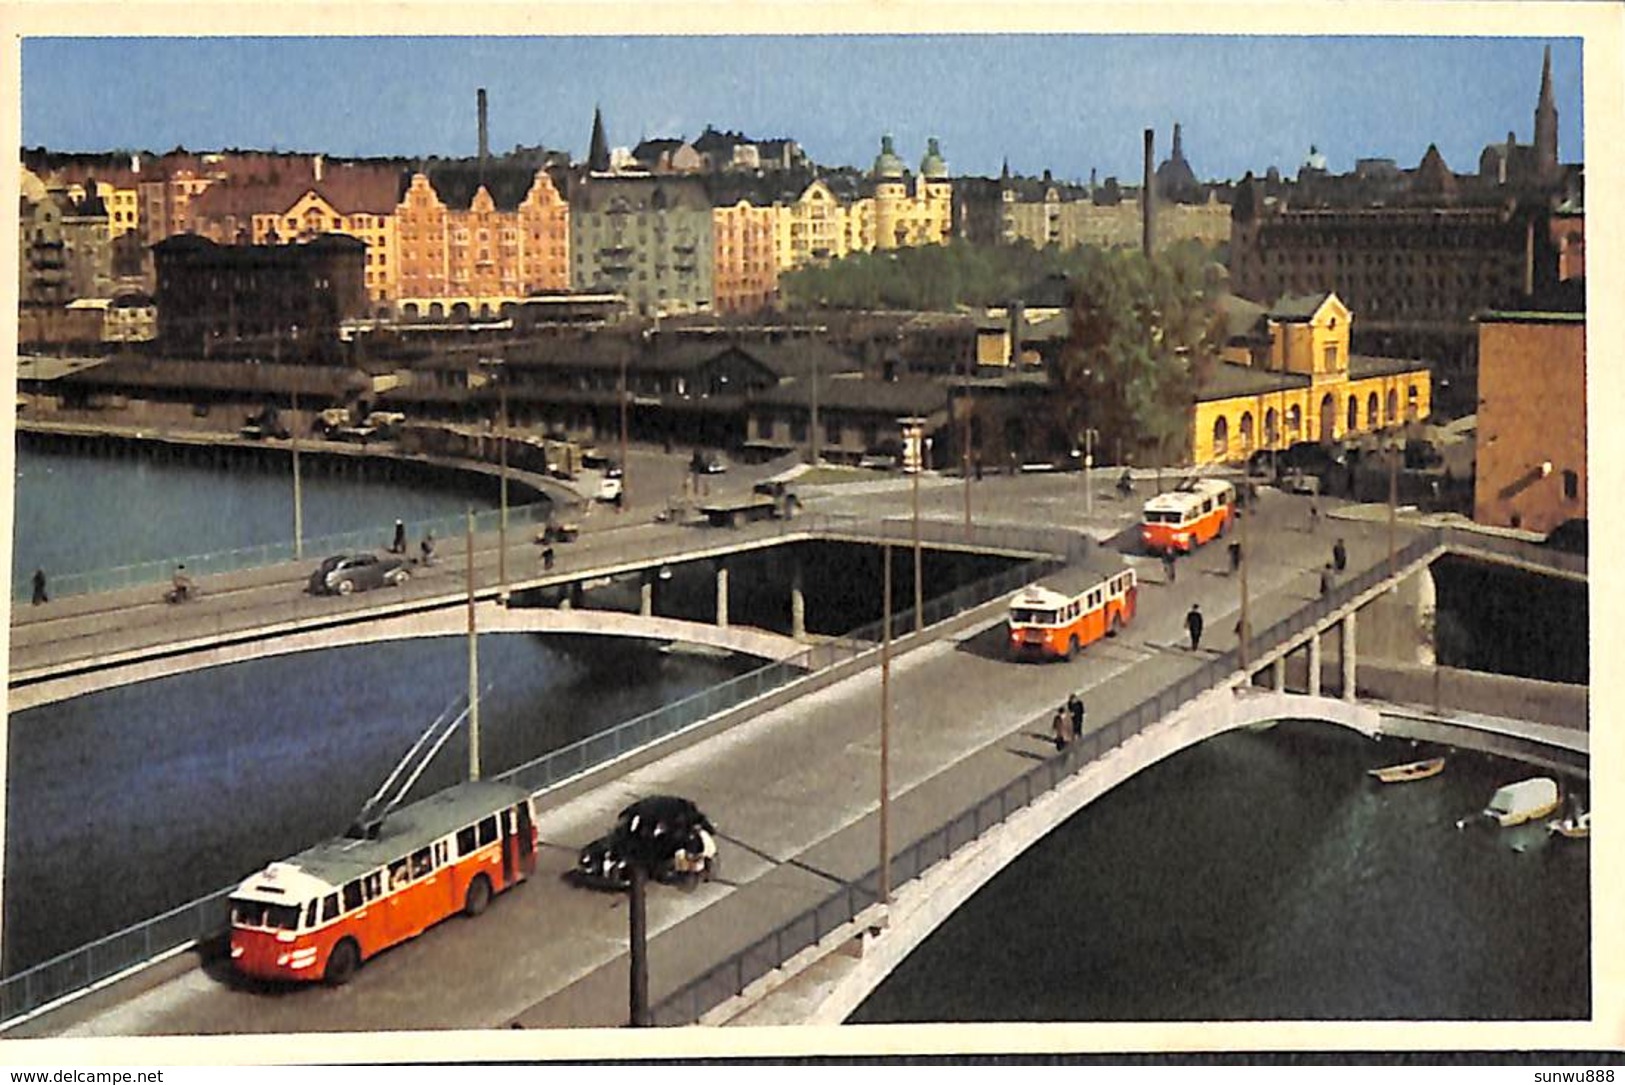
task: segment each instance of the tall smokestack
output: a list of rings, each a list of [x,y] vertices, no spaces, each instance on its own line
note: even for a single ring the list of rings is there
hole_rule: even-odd
[[[488,129],[487,94],[485,88],[478,88],[477,93],[478,131],[478,151],[480,178],[483,182],[488,156]]]
[[[1142,248],[1148,257],[1154,253],[1154,129],[1144,129],[1144,154],[1142,196]]]

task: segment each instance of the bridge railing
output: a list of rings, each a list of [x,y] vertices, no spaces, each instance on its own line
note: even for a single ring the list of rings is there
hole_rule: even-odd
[[[996,793],[968,807],[943,824],[898,850],[891,858],[892,886],[899,886],[917,878],[1077,772],[1200,695],[1236,677],[1240,664],[1239,652],[1232,648],[1081,737],[1062,755],[1039,762]],[[837,888],[823,900],[676,990],[651,1011],[656,1025],[691,1025],[793,957],[854,920],[878,901],[878,866]],[[1344,582],[1252,638],[1250,659],[1279,648],[1389,577],[1385,560]],[[1442,536],[1436,530],[1414,539],[1395,554],[1395,568],[1400,573],[1441,544]],[[1048,732],[1048,712],[1026,721],[1021,730]]]
[[[49,575],[48,590],[52,596],[62,597],[118,590],[169,582],[178,564],[184,564],[189,575],[196,577],[228,573],[298,560],[292,538],[265,544],[186,555],[83,572]],[[352,551],[383,551],[393,539],[393,523],[304,539],[302,550],[305,560],[315,563],[330,555]],[[411,555],[427,531],[433,533],[442,545],[462,539],[467,531],[466,513],[425,520],[415,520],[406,524]],[[521,528],[545,522],[553,505],[544,502],[508,507],[509,528]],[[500,529],[501,509],[492,509],[475,513],[475,531],[482,534]],[[14,601],[22,602],[30,599],[31,583],[25,575],[12,584]]]
[[[1588,572],[1588,555],[1568,552],[1521,539],[1449,527],[1441,529],[1444,543],[1452,550],[1495,554],[1522,560],[1532,564],[1583,575]]]
[[[503,772],[497,778],[537,792],[802,678],[877,649],[884,623],[877,621],[812,647],[797,658],[768,665]],[[96,985],[164,955],[220,935],[227,929],[226,903],[234,884],[0,980],[0,1029],[63,998]],[[1013,592],[1053,567],[1054,562],[1036,561],[996,574],[926,602],[926,626]],[[894,615],[894,635],[901,636],[914,627],[911,607]]]

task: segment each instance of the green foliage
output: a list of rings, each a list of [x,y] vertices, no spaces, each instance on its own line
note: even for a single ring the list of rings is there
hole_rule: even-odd
[[[1150,262],[1139,250],[1091,251],[1085,267],[1075,276],[1070,335],[1055,376],[1060,389],[1056,405],[1066,432],[1077,434],[1090,427],[1100,433],[1100,447],[1122,447],[1142,459],[1148,452],[1161,464],[1185,457],[1191,414],[1198,390],[1211,371],[1224,340],[1224,320],[1217,304],[1222,284],[1201,246],[1175,245]]]
[[[779,286],[783,301],[795,308],[824,307],[842,309],[950,310],[962,306],[1002,306],[1048,276],[1069,275],[1084,262],[1086,249],[1063,251],[1054,246],[1038,249],[1027,243],[994,246],[978,245],[956,240],[946,245],[931,245],[853,255],[824,264],[812,265],[781,275]]]

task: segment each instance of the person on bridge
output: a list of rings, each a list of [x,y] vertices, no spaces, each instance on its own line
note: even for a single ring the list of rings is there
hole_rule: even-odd
[[[432,531],[427,531],[420,543],[421,561],[422,566],[428,566],[433,564],[434,546],[434,539]]]
[[[1228,544],[1228,552],[1230,573],[1233,575],[1239,570],[1242,556],[1242,549],[1240,541],[1234,541]]]
[[[195,583],[187,573],[185,565],[182,563],[177,565],[172,577],[172,587],[168,595],[168,601],[175,603],[187,602],[196,596],[197,592]]]
[[[49,602],[49,597],[47,591],[47,579],[43,568],[36,568],[32,578],[32,605],[39,605]]]
[[[1327,563],[1322,570],[1320,574],[1320,595],[1323,597],[1329,594],[1334,584],[1334,571],[1332,563]]]
[[[1052,720],[1052,728],[1054,735],[1054,743],[1056,751],[1063,751],[1071,740],[1071,724],[1064,705],[1056,710]]]
[[[1199,608],[1199,603],[1194,603],[1186,616],[1186,626],[1189,634],[1191,650],[1195,651],[1199,649],[1200,641],[1203,632],[1204,620]]]
[[[402,519],[396,519],[393,539],[390,549],[392,553],[406,554],[407,549],[407,533]]]
[[[1171,548],[1163,552],[1162,559],[1162,563],[1166,583],[1171,584],[1176,583],[1176,575],[1175,556],[1174,552]]]
[[[1078,692],[1074,691],[1069,697],[1066,706],[1070,719],[1072,737],[1076,738],[1081,736],[1083,728],[1083,722],[1086,710],[1083,701]]]
[[[542,552],[542,556],[544,571],[549,571],[553,569],[556,558],[555,552],[553,546],[546,546]]]
[[[1334,570],[1339,573],[1343,572],[1347,565],[1347,554],[1343,538],[1339,537],[1335,542],[1332,549]]]
[[[1312,496],[1309,503],[1309,530],[1312,534],[1316,532],[1318,528],[1320,514],[1318,506],[1318,500]]]

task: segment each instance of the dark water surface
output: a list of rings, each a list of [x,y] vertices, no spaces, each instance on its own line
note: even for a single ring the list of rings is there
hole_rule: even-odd
[[[1071,818],[985,886],[912,954],[850,1018],[853,1022],[1321,1019],[1582,1019],[1590,1014],[1589,844],[1547,837],[1543,826],[1457,831],[1454,821],[1483,807],[1496,786],[1540,773],[1512,762],[1466,753],[1452,755],[1442,777],[1387,787],[1366,779],[1364,769],[1416,757],[1409,743],[1378,743],[1322,724],[1286,723],[1265,732],[1239,732],[1205,742],[1129,780]]]

